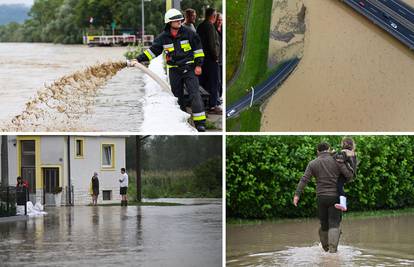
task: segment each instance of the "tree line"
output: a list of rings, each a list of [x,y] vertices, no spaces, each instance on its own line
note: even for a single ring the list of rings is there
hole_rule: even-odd
[[[112,23],[115,23],[117,33],[122,33],[122,30],[137,34],[141,31],[141,1],[137,0],[125,0],[121,1],[115,0],[36,0],[31,8],[29,12],[29,18],[25,22],[21,24],[13,22],[6,25],[0,26],[0,42],[47,42],[69,44],[73,44],[82,43],[82,37],[85,33],[96,34],[100,34],[103,32],[111,32]],[[165,0],[152,0],[148,2],[144,0],[145,20],[145,33],[156,35],[161,32],[164,27]],[[192,8],[196,10],[198,15],[198,24],[202,19],[202,15],[206,7],[213,7],[219,10],[222,9],[222,0],[184,0],[180,3],[182,9]]]
[[[296,209],[293,205],[292,201],[295,189],[308,163],[316,157],[316,146],[322,141],[327,141],[334,149],[339,150],[341,136],[228,136],[226,150],[226,202],[228,216],[238,218],[273,218],[315,217],[317,213],[315,186],[315,178],[306,186]],[[349,211],[362,211],[384,209],[395,209],[414,206],[414,136],[355,136],[359,164],[356,178],[350,183],[345,185],[348,202]]]

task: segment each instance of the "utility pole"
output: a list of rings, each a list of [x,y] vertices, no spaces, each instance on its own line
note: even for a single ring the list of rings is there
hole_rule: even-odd
[[[2,135],[1,138],[1,182],[2,186],[8,186],[9,182],[8,171],[8,136],[6,135]]]
[[[142,141],[147,138],[149,137],[149,135],[145,136],[136,135],[136,161],[135,165],[136,171],[136,190],[137,194],[136,198],[137,202],[141,202],[142,198],[142,177],[141,172],[142,168],[141,161],[141,157]]]
[[[137,202],[141,202],[142,198],[141,187],[142,189],[141,168],[141,136],[137,135],[136,138],[136,165],[135,163],[136,171],[136,194],[137,192],[136,200]]]

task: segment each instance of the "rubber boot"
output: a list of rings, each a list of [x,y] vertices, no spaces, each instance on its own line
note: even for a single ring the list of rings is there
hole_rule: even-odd
[[[121,206],[124,206],[124,200],[121,200]]]
[[[339,204],[335,204],[335,208],[340,210],[343,211],[347,211],[347,200],[345,196],[340,196],[339,199],[340,197],[340,202]]]
[[[323,231],[320,227],[319,229],[319,234],[320,240],[322,247],[324,250],[324,251],[328,252],[329,251],[328,236],[328,231]]]
[[[205,124],[205,120],[200,120],[202,121],[194,121],[195,127],[196,128],[198,132],[205,132],[206,130]]]
[[[339,241],[340,235],[340,229],[338,228],[330,228],[328,231],[328,236],[329,252],[332,253],[336,253]]]
[[[127,206],[128,206],[128,200],[125,200],[125,201],[124,205]]]

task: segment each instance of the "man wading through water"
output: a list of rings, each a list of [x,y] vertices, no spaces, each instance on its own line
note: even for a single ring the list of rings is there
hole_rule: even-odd
[[[151,47],[142,54],[137,57],[137,62],[143,62],[150,61],[159,55],[164,52],[166,56],[167,67],[169,70],[169,79],[172,91],[175,97],[177,97],[181,109],[185,111],[187,102],[184,97],[184,86],[185,84],[191,102],[192,116],[196,129],[200,132],[205,132],[205,125],[206,117],[204,107],[199,89],[199,83],[197,76],[201,75],[202,71],[201,66],[203,64],[204,54],[199,36],[194,32],[187,28],[182,26],[182,22],[184,18],[181,12],[176,9],[169,9],[165,15],[165,30],[160,35],[156,37]]]
[[[335,204],[339,202],[338,189],[337,185],[338,179],[341,175],[349,182],[355,173],[345,165],[344,159],[339,158],[334,158],[330,152],[330,148],[329,144],[323,142],[318,145],[317,149],[318,157],[310,162],[307,167],[304,174],[297,187],[293,201],[293,205],[297,206],[301,194],[306,185],[312,177],[316,177],[316,189],[318,209],[318,213],[320,221],[319,235],[322,246],[324,250],[333,253],[337,252],[337,249],[341,232],[340,229],[340,224],[342,215],[342,211],[335,208]]]

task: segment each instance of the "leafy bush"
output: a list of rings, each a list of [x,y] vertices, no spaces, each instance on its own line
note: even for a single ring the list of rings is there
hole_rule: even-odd
[[[316,147],[319,142],[326,141],[338,150],[342,136],[228,136],[227,141],[226,193],[227,203],[227,215],[231,217],[250,218],[293,217],[301,217],[316,216],[316,208],[315,179],[308,183],[300,200],[298,208],[293,207],[292,201],[295,189],[309,161],[316,157]],[[350,210],[355,211],[402,208],[414,205],[414,174],[413,170],[414,162],[414,136],[354,136],[357,146],[359,165],[357,177],[350,183],[345,186]]]

